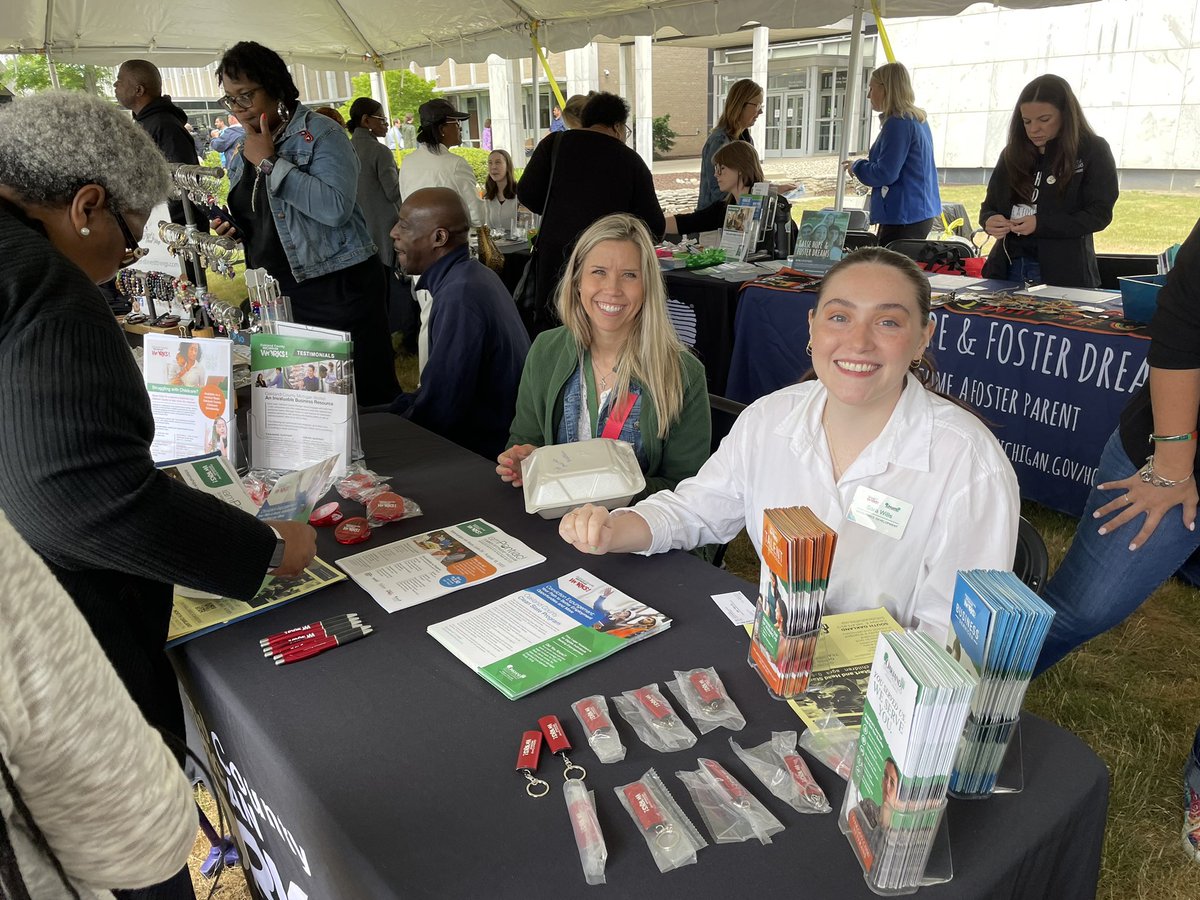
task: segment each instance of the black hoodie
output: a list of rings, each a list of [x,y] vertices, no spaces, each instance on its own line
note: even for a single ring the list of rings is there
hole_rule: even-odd
[[[171,101],[170,96],[160,96],[149,103],[139,112],[134,114],[135,121],[144,128],[169,162],[176,163],[199,164],[193,137],[183,126],[187,121],[187,114]]]

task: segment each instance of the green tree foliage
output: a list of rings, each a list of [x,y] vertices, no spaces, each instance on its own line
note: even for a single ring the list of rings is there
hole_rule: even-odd
[[[8,58],[8,63],[0,64],[0,83],[16,95],[29,94],[51,89],[53,85],[48,61],[44,55],[23,54]],[[60,86],[64,89],[86,91],[93,94],[111,94],[114,75],[110,68],[99,66],[56,63],[56,68]]]
[[[670,126],[670,113],[653,119],[652,147],[655,158],[659,158],[673,148],[677,134]]]
[[[405,114],[412,113],[416,124],[417,111],[420,105],[428,100],[442,96],[434,81],[427,80],[407,70],[390,70],[383,73],[392,118],[403,118]],[[361,96],[372,96],[369,73],[362,73],[352,78],[352,97],[340,110],[344,118],[349,119],[349,108],[353,100]]]

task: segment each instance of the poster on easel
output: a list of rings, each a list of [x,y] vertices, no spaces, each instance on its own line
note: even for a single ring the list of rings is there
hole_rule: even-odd
[[[219,453],[236,467],[238,463],[236,421],[231,401],[232,355],[230,342],[224,339],[190,338],[149,333],[144,336],[143,378],[155,424],[155,437],[150,449],[155,463]]]
[[[250,411],[251,463],[253,467],[289,471],[302,468],[334,455],[338,457],[333,474],[343,474],[352,458],[354,393],[352,342],[309,336],[303,337],[273,334],[254,334],[251,341],[252,402]]]

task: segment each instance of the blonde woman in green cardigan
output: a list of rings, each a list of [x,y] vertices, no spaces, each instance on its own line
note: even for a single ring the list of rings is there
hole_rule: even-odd
[[[710,416],[704,366],[680,343],[666,314],[666,291],[649,233],[642,220],[627,214],[612,214],[597,221],[578,238],[558,289],[556,308],[563,325],[537,336],[524,365],[508,449],[498,457],[497,474],[515,487],[521,486],[520,464],[536,447],[603,437],[617,438],[631,443],[647,480],[644,496],[668,488],[695,474],[710,454]]]

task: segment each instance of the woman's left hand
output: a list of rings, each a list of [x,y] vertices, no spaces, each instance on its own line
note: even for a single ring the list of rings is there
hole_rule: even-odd
[[[243,158],[251,165],[257,167],[259,163],[275,154],[275,147],[267,121],[267,117],[264,113],[256,123],[251,117],[243,122],[246,134],[242,149]]]
[[[1099,528],[1099,534],[1104,535],[1118,528],[1139,515],[1145,514],[1145,520],[1141,529],[1130,543],[1129,550],[1135,550],[1146,542],[1157,528],[1164,515],[1178,505],[1182,505],[1182,520],[1185,527],[1194,531],[1197,510],[1198,496],[1195,478],[1189,478],[1186,482],[1170,487],[1158,487],[1142,481],[1140,475],[1136,473],[1126,479],[1097,485],[1097,490],[1126,491],[1092,513],[1097,520],[1118,512]]]
[[[848,175],[853,175],[853,166],[856,161],[855,159],[846,159],[842,164],[843,167]]]
[[[1011,219],[1011,232],[1023,236],[1027,236],[1032,234],[1036,231],[1037,221],[1035,215]]]

